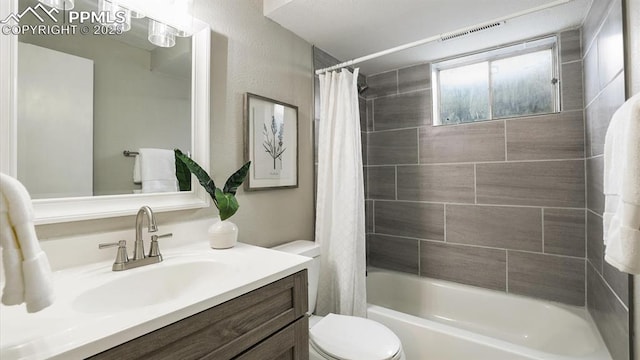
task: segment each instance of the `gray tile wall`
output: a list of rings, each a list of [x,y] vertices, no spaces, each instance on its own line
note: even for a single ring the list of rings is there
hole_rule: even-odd
[[[620,0],[595,1],[585,21],[582,34],[584,71],[585,136],[587,206],[587,306],[600,331],[607,346],[614,359],[628,360],[630,356],[629,345],[629,276],[620,272],[604,261],[604,252],[602,218],[604,207],[603,182],[603,158],[604,140],[609,121],[613,113],[625,100],[625,86],[623,62],[622,21],[622,5]]]
[[[368,154],[367,177],[368,245],[369,265],[582,306],[585,302],[586,221],[585,206],[585,141],[581,44],[580,30],[560,33],[562,113],[522,117],[476,123],[431,127],[431,76],[429,64],[421,64],[368,77],[367,104]]]
[[[603,261],[602,218],[604,199],[602,192],[603,150],[604,138],[611,115],[624,100],[624,77],[621,48],[613,52],[603,45],[607,36],[621,34],[621,0],[595,1],[582,29],[560,33],[562,113],[462,125],[431,127],[430,66],[423,64],[367,77],[369,88],[361,99],[361,121],[365,167],[367,250],[368,265],[578,305],[587,305],[614,359],[629,359],[629,278]],[[317,69],[338,63],[337,59],[315,48],[314,61]],[[536,191],[518,191],[517,176],[528,176]],[[519,174],[505,172],[505,179],[492,178],[492,165],[496,170],[519,169]],[[478,196],[478,168],[486,191]],[[503,184],[506,195],[491,190],[498,184]],[[563,169],[561,178],[554,178],[554,169]],[[320,104],[316,92],[316,110]]]

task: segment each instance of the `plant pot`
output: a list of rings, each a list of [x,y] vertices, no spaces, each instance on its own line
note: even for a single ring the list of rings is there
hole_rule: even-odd
[[[232,222],[228,220],[218,221],[209,227],[208,231],[208,235],[211,248],[216,249],[225,249],[233,247],[236,244],[238,236],[238,229],[236,225]]]

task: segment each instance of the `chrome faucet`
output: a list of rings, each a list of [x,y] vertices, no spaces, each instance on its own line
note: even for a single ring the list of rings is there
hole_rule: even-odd
[[[133,258],[129,260],[126,245],[126,240],[121,240],[115,243],[107,243],[99,244],[99,249],[114,247],[118,247],[116,259],[112,267],[112,271],[117,271],[126,270],[142,266],[162,262],[162,256],[159,249],[158,239],[172,236],[171,233],[160,235],[152,235],[150,250],[147,257],[144,253],[144,243],[142,237],[142,232],[143,214],[146,214],[148,221],[148,232],[156,232],[158,229],[153,212],[149,206],[142,206],[137,213],[135,224],[136,236],[134,246],[134,251]]]
[[[142,237],[142,227],[143,219],[142,214],[146,214],[148,222],[148,232],[156,232],[158,229],[155,221],[155,217],[153,212],[149,206],[142,206],[137,213],[135,223],[136,236],[135,238],[133,260],[140,260],[145,258],[144,249],[144,245]]]

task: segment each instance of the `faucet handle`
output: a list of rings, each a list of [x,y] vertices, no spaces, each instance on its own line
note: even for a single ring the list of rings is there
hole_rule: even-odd
[[[117,247],[115,246],[122,247],[126,247],[126,240],[119,240],[121,241],[110,243],[101,243],[98,245],[99,249],[103,249],[113,247]]]
[[[166,233],[168,234],[158,235],[152,235],[151,238],[151,242],[150,249],[148,257],[159,257],[161,261],[162,260],[162,256],[159,249],[159,245],[158,240],[160,238],[164,238],[171,237],[174,235],[171,233]]]
[[[116,271],[116,269],[123,270],[123,265],[129,261],[127,251],[126,244],[126,240],[121,240],[114,243],[101,243],[98,245],[99,249],[103,249],[113,247],[118,247],[116,258],[113,265],[113,270]]]

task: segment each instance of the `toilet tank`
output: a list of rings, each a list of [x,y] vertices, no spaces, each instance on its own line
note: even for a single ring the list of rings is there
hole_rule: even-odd
[[[318,286],[320,261],[319,257],[320,255],[320,246],[315,243],[316,242],[305,240],[297,240],[274,247],[272,249],[294,254],[314,258],[308,269],[308,297],[309,313],[313,313],[315,310]]]

